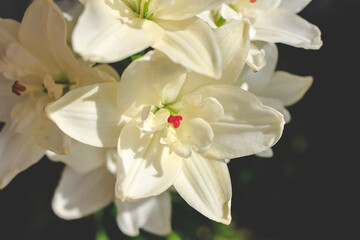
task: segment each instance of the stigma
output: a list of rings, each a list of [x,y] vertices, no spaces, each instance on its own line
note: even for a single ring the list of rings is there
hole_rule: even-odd
[[[17,95],[19,96],[24,92],[26,91],[26,87],[23,85],[21,85],[18,81],[14,81],[16,82],[12,85],[12,92]]]
[[[258,0],[250,0],[250,3],[254,3]]]
[[[183,118],[180,116],[176,116],[170,115],[167,121],[169,121],[167,122],[173,124],[174,128],[178,128],[180,126],[180,122]]]

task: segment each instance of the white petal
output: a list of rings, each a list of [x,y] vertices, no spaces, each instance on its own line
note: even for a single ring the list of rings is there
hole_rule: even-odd
[[[303,10],[312,0],[295,0],[297,1],[291,0],[282,0],[280,5],[279,8],[285,9],[293,13],[297,13]]]
[[[180,65],[175,64],[171,61],[162,53],[158,51],[151,51],[144,56],[130,64],[123,73],[119,86],[118,103],[119,107],[119,111],[133,117],[141,111],[145,105],[152,105],[160,107],[164,104],[172,103],[177,97],[186,77],[186,70]]]
[[[195,17],[186,20],[178,21],[158,20],[157,23],[163,28],[164,32],[162,39],[155,44],[152,45],[152,47],[161,51],[167,55],[173,62],[180,64],[189,69],[202,74],[215,78],[221,78],[221,55],[217,41],[211,28],[204,22],[200,19]]]
[[[263,105],[256,97],[243,89],[232,86],[209,86],[201,88],[197,91],[205,97],[210,96],[214,97],[220,102],[224,109],[224,117],[217,122],[211,124],[214,134],[214,140],[210,149],[206,154],[217,159],[228,159],[240,157],[263,151],[276,143],[282,135],[284,120],[282,114],[271,108]]]
[[[14,42],[18,42],[18,33],[20,25],[20,23],[14,20],[10,19],[0,19],[0,55],[4,56],[7,47],[10,43]]]
[[[114,192],[115,178],[104,168],[99,168],[87,174],[81,174],[74,171],[67,167],[64,170],[62,174],[61,179],[55,191],[52,201],[52,208],[56,215],[66,220],[77,219],[89,215],[106,206],[114,199]]]
[[[86,60],[90,60],[94,62],[115,62],[126,58],[147,48],[161,38],[161,29],[154,22],[146,20],[135,18],[135,14],[123,3],[119,1],[112,3],[101,0],[90,0],[86,3],[85,8],[76,25],[73,32],[72,42],[74,50],[82,56]]]
[[[117,223],[121,231],[130,236],[135,236],[139,235],[139,227],[151,233],[159,235],[164,235],[168,234],[171,230],[171,201],[169,192],[165,192],[160,195],[155,197],[151,197],[139,200],[135,202],[122,202],[118,199],[114,200],[118,210],[117,219]]]
[[[246,60],[246,64],[252,69],[252,71],[256,73],[257,72],[261,70],[266,64],[265,52],[263,49],[259,49],[253,44],[251,44],[249,51],[249,53]]]
[[[156,14],[155,17],[158,18],[176,20],[186,19],[194,16],[204,11],[213,9],[218,6],[227,1],[228,0],[199,0],[195,1],[191,0],[176,0],[171,3],[167,4],[163,4],[162,6]]]
[[[104,148],[99,148],[84,144],[81,143],[75,140],[71,140],[70,153],[63,155],[59,155],[51,151],[47,151],[46,154],[51,160],[55,161],[59,161],[64,163],[73,170],[79,173],[86,173],[106,164],[107,154],[108,149]]]
[[[67,36],[66,22],[59,7],[52,1],[34,1],[25,12],[19,31],[19,38],[23,46],[29,51],[44,65],[50,70],[53,76],[64,72],[68,75],[71,75],[77,65],[77,61],[68,47],[66,42]]]
[[[270,83],[266,89],[261,96],[275,98],[279,100],[286,106],[292,105],[301,99],[310,87],[312,85],[313,79],[310,75],[305,77],[292,74],[282,71],[277,71],[273,76]]]
[[[46,111],[50,119],[54,121],[59,128],[71,137],[83,143],[99,147],[115,147],[120,133],[120,126],[121,116],[117,107],[117,91],[118,83],[114,82],[108,83],[96,84],[76,89],[69,92],[57,101],[49,104],[46,108]]]
[[[220,49],[222,58],[222,76],[221,80],[223,84],[228,83],[233,83],[237,79],[241,72],[245,64],[247,57],[250,45],[249,30],[249,23],[246,21],[238,21],[232,23],[226,24],[220,28],[215,30],[215,35],[219,44]]]
[[[44,149],[40,148],[31,136],[24,134],[20,134],[16,132],[11,130],[7,123],[2,129],[0,133],[0,189],[6,187],[9,182],[19,173],[25,170],[29,167],[34,164],[42,158],[45,153]]]
[[[271,148],[268,149],[262,152],[256,154],[257,156],[265,158],[269,158],[273,157],[273,152]]]
[[[226,224],[230,224],[231,218],[231,213],[230,209],[231,203],[231,197],[232,193],[230,176],[225,161],[205,158],[200,154],[193,153],[191,158],[183,160],[183,169],[181,173],[174,183],[174,186],[178,192],[188,204],[207,217],[213,220]]]
[[[160,144],[160,133],[150,134],[145,135],[136,127],[137,123],[136,121],[132,121],[123,127],[119,139],[118,150],[120,158],[118,165],[118,172],[116,188],[116,196],[122,200],[133,200],[158,195],[167,190],[172,184],[181,170],[182,160],[175,154],[170,152],[169,148],[164,145]]]
[[[18,102],[22,100],[22,98],[14,94],[11,89],[14,82],[6,79],[4,78],[0,75],[0,122],[6,122],[10,121],[10,114],[11,110]]]
[[[281,113],[284,117],[284,119],[286,123],[290,122],[291,118],[291,116],[289,112],[285,107],[283,103],[279,100],[275,98],[271,98],[263,97],[259,96],[259,100],[266,106],[272,107],[273,108]]]
[[[256,72],[249,68],[245,68],[239,77],[237,83],[240,87],[240,85],[245,82],[248,86],[248,90],[252,93],[256,95],[261,95],[265,91],[268,86],[269,82],[270,82],[278,62],[278,51],[277,47],[274,43],[260,42],[256,42],[255,45],[258,49],[262,49],[265,53],[266,64],[260,71]]]
[[[318,27],[308,22],[304,19],[296,15],[281,9],[278,9],[265,17],[258,19],[254,25],[256,29],[256,35],[253,40],[261,40],[269,42],[278,43],[278,42],[290,45],[296,47],[301,47],[305,49],[319,49],[322,45],[321,37],[321,33]]]

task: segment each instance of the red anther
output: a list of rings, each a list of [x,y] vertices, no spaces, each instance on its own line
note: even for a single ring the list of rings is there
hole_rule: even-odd
[[[182,117],[180,116],[176,116],[170,115],[167,121],[169,121],[167,122],[173,124],[174,128],[178,128],[180,126],[180,122],[182,119]]]
[[[12,92],[17,95],[20,96],[22,92],[23,93],[25,90],[26,92],[26,87],[22,85],[17,81],[15,81],[15,82],[12,86]]]
[[[251,3],[254,3],[258,0],[250,0]]]

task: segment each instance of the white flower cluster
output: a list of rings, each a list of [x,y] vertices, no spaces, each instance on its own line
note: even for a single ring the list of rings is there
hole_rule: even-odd
[[[49,159],[65,163],[65,168],[53,198],[52,207],[57,216],[66,219],[76,219],[93,213],[114,202],[117,208],[117,224],[126,235],[139,235],[139,228],[161,235],[170,233],[171,203],[169,191],[176,191],[192,207],[210,219],[226,224],[231,223],[231,183],[227,163],[232,159],[255,154],[265,157],[272,157],[271,147],[281,138],[284,124],[291,119],[286,107],[300,100],[312,83],[312,77],[297,76],[283,71],[275,71],[278,58],[276,43],[282,43],[307,49],[319,49],[322,44],[318,28],[297,15],[312,0],[92,0],[68,1],[36,0],[28,7],[21,23],[10,19],[0,19],[0,121],[5,123],[0,134],[0,188],[5,188],[13,178],[46,155]],[[110,64],[131,58],[133,59],[121,75]]]

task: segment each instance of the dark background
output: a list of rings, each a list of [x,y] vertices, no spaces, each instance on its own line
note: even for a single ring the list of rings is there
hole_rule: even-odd
[[[318,26],[322,30],[323,47],[318,51],[299,49],[279,44],[279,61],[278,68],[299,75],[311,75],[315,78],[313,85],[301,101],[288,108],[292,116],[292,121],[286,125],[283,136],[273,149],[275,154],[272,159],[264,159],[253,156],[234,160],[229,164],[233,186],[232,214],[234,219],[232,225],[224,226],[206,219],[174,195],[172,224],[175,233],[163,238],[144,233],[136,239],[204,239],[275,240],[328,240],[359,239],[357,205],[355,198],[358,187],[356,163],[359,159],[357,152],[359,139],[358,116],[359,108],[358,91],[359,40],[358,36],[360,0],[314,0],[299,15]],[[111,216],[111,206],[105,209],[103,216],[90,216],[79,220],[65,221],[53,214],[50,205],[51,199],[63,167],[60,163],[51,162],[44,158],[37,164],[17,176],[5,189],[0,191],[0,239],[35,239],[39,240],[52,239],[81,239],[94,240],[101,221],[110,239],[130,239],[121,234]],[[27,1],[13,0],[0,0],[0,17],[21,20],[27,5]]]

